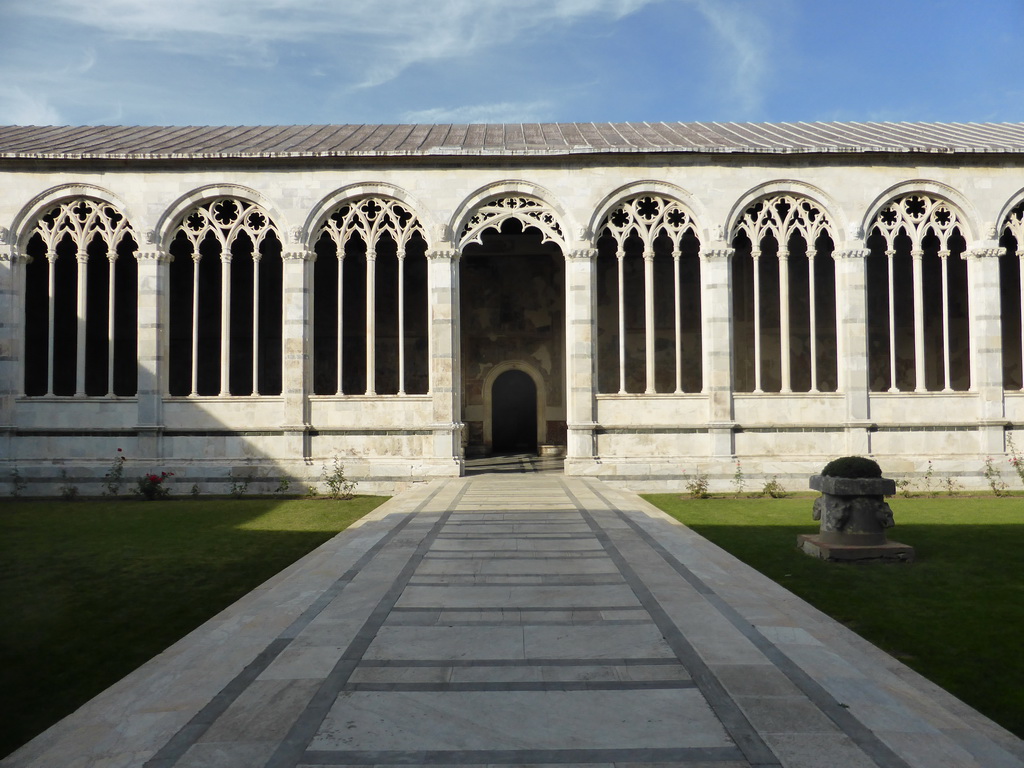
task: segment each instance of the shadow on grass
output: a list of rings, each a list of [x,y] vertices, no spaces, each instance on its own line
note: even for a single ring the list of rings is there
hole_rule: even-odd
[[[0,651],[0,711],[4,712],[0,755],[5,755],[46,728],[379,505],[384,497],[358,497],[350,501],[257,499],[145,501],[15,502],[0,504]]]
[[[810,517],[810,499],[681,501],[668,495],[646,497],[714,543],[847,626],[1019,736],[1024,736],[1024,666],[1019,661],[1024,622],[1024,506],[1019,499],[893,499],[897,526],[889,532],[890,538],[915,547],[917,559],[913,564],[836,564],[813,559],[796,549],[796,535],[815,532],[817,525]]]

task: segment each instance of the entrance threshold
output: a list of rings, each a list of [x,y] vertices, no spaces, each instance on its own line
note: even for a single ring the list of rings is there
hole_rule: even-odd
[[[513,453],[471,458],[467,458],[465,462],[465,475],[469,476],[493,473],[552,473],[561,474],[564,469],[564,456],[540,456],[534,453]]]

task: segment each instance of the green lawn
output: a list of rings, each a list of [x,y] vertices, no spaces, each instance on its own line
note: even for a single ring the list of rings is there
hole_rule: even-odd
[[[796,549],[796,535],[818,530],[811,516],[812,498],[760,499],[713,498],[699,501],[670,493],[644,497],[704,536],[888,652],[1010,730],[1024,738],[1024,662],[1021,655],[1024,632],[1024,496],[903,498],[889,500],[897,523],[889,538],[915,547],[917,559],[913,564],[834,564],[813,559]]]
[[[0,756],[6,754],[70,712],[242,596],[382,503],[385,498],[360,496],[348,501],[259,499],[142,501],[138,500],[78,501],[13,501],[0,503],[0,732]]]

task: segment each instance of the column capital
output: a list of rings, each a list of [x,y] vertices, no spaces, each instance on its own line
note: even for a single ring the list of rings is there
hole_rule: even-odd
[[[140,250],[135,253],[135,260],[140,263],[146,262],[163,263],[170,263],[173,259],[172,255],[166,251],[156,250]]]
[[[581,248],[579,249],[571,250],[566,252],[566,258],[570,260],[579,261],[592,261],[596,259],[598,254],[598,248]]]
[[[302,249],[304,250],[295,250],[282,252],[282,259],[287,262],[296,261],[302,262],[309,261],[311,262],[316,261],[316,255],[314,251]]]
[[[444,249],[442,250],[438,250],[428,251],[427,258],[431,261],[444,261],[455,262],[459,261],[461,255],[459,251],[454,249]]]
[[[717,248],[701,249],[700,256],[703,260],[713,261],[730,260],[735,254],[737,249],[728,247]]]
[[[997,248],[972,248],[965,251],[961,256],[966,259],[976,259],[999,258],[1005,251],[1005,249]]]
[[[853,248],[849,249],[833,251],[832,258],[836,260],[849,259],[855,260],[858,259],[865,259],[871,254],[870,250],[865,248]]]

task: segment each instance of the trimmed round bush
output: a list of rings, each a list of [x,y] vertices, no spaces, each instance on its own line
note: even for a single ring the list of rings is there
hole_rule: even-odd
[[[877,478],[882,476],[882,471],[878,463],[871,459],[857,456],[848,456],[838,458],[828,463],[823,469],[821,474],[826,476],[846,478]]]

